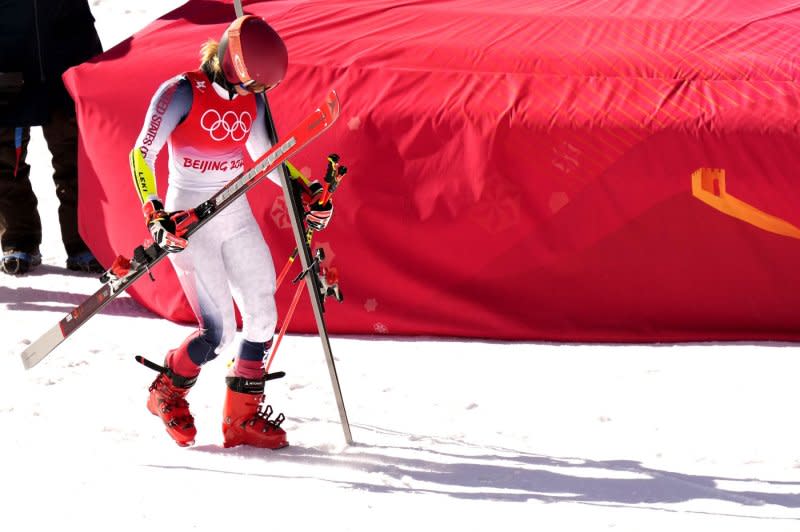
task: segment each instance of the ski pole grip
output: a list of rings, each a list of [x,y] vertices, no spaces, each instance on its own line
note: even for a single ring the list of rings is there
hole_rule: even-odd
[[[319,202],[320,206],[328,202],[333,193],[339,185],[343,176],[347,173],[347,168],[339,165],[339,156],[335,154],[331,154],[328,158],[328,164],[324,181],[325,183],[322,196]]]

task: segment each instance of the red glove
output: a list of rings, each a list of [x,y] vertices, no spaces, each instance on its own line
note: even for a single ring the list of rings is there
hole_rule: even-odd
[[[329,222],[333,212],[333,205],[330,198],[323,204],[318,203],[323,197],[324,187],[317,181],[313,181],[306,187],[304,186],[301,194],[305,213],[305,219],[308,227],[316,231],[324,229]]]
[[[333,202],[329,199],[325,204],[314,203],[309,206],[305,215],[305,219],[308,227],[316,231],[319,231],[325,229],[330,221],[333,213]]]
[[[306,186],[304,183],[300,182],[301,190],[301,198],[306,211],[310,204],[317,202],[321,199],[324,189],[322,184],[315,180],[311,182]]]
[[[143,204],[142,208],[148,228],[152,236],[155,243],[164,250],[171,253],[179,252],[186,248],[188,241],[178,236],[175,222],[171,214],[165,211],[162,202],[157,199],[152,199]]]

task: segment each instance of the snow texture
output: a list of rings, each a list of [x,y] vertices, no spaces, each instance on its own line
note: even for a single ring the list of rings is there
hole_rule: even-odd
[[[317,336],[287,336],[271,369],[287,371],[287,378],[268,383],[269,402],[287,415],[286,427],[291,446],[279,451],[222,447],[220,428],[226,358],[209,363],[189,396],[199,431],[195,446],[179,449],[145,407],[147,388],[156,374],[133,361],[139,353],[158,361],[192,329],[159,319],[123,295],[32,370],[24,371],[19,356],[23,349],[99,286],[93,275],[68,273],[59,234],[49,155],[39,129],[34,129],[28,158],[44,224],[43,263],[33,274],[17,278],[0,274],[0,427],[1,512],[4,530],[223,530],[243,527],[267,530],[467,530],[664,531],[688,530],[751,531],[800,531],[800,418],[798,408],[799,346],[771,344],[579,345],[461,341],[381,337],[331,339],[355,445],[345,445],[321,345]],[[91,3],[104,46],[111,47],[182,1],[95,0]]]

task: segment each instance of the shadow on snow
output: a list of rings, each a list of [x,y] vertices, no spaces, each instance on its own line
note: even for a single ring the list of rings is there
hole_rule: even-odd
[[[486,454],[487,449],[461,442],[425,438],[430,442],[422,446],[382,446],[357,443],[341,452],[330,453],[320,449],[292,446],[266,455],[264,450],[244,447],[228,449],[212,445],[193,447],[192,451],[222,455],[229,454],[260,461],[294,463],[300,466],[324,466],[325,475],[284,475],[261,473],[255,468],[247,472],[211,470],[223,474],[241,474],[279,478],[323,480],[346,488],[377,493],[431,493],[466,499],[514,502],[538,501],[545,502],[565,502],[617,506],[672,504],[696,500],[712,500],[728,502],[747,507],[774,505],[786,508],[800,508],[800,480],[794,482],[708,476],[676,472],[651,468],[632,460],[596,460],[538,455],[500,448],[496,454]],[[690,512],[750,518],[800,520],[800,517],[783,517],[693,510]],[[357,471],[378,479],[390,479],[387,483],[352,480],[348,471]],[[436,449],[456,445],[484,454],[444,452]],[[737,482],[742,490],[723,489],[717,482]],[[149,467],[197,470],[202,468],[153,464]],[[796,493],[774,493],[764,490],[765,484],[783,492],[791,490]],[[360,427],[367,430],[387,432],[373,427]],[[657,508],[663,511],[674,511],[667,508]]]

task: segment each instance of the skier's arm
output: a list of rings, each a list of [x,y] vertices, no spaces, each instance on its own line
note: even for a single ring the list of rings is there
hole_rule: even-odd
[[[169,252],[179,252],[187,246],[187,241],[176,234],[176,225],[172,215],[164,210],[163,201],[159,198],[155,170],[156,159],[171,133],[187,116],[191,107],[192,99],[191,87],[187,79],[180,77],[167,81],[158,89],[149,106],[144,124],[130,155],[130,163],[135,187],[140,200],[148,229],[158,245]]]
[[[191,107],[192,99],[191,87],[185,78],[179,77],[170,80],[161,85],[152,98],[146,114],[145,120],[130,156],[131,169],[136,190],[142,205],[153,198],[158,199],[157,184],[155,173],[155,163],[159,153],[166,143],[169,136],[172,132],[187,116]]]

